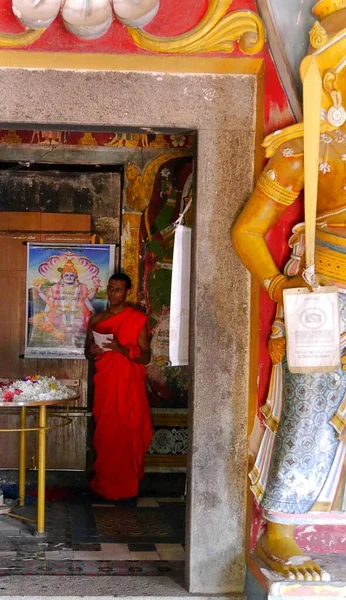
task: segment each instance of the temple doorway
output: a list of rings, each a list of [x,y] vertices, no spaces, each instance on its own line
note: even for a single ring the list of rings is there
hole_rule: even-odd
[[[185,537],[185,499],[187,452],[187,409],[188,367],[171,367],[168,361],[168,341],[170,286],[174,232],[173,224],[193,195],[193,162],[195,139],[193,132],[172,131],[152,133],[58,130],[44,131],[33,129],[0,130],[0,254],[1,306],[0,378],[19,378],[35,374],[80,381],[82,396],[71,412],[72,426],[51,431],[48,435],[46,500],[47,504],[47,533],[43,541],[34,537],[34,523],[0,515],[1,546],[7,550],[3,574],[10,574],[12,568],[19,574],[34,573],[67,574],[156,574],[173,570],[183,572]],[[147,370],[147,390],[153,422],[153,439],[145,460],[145,477],[141,480],[139,498],[114,503],[95,499],[87,489],[93,462],[92,373],[85,360],[25,357],[27,244],[37,243],[48,244],[111,244],[114,248],[114,271],[120,269],[131,276],[133,284],[130,302],[148,313],[152,334],[152,361]],[[6,498],[15,499],[18,495],[18,446],[16,435],[0,433],[0,484]],[[28,434],[26,507],[14,509],[17,516],[35,520],[37,467],[37,442],[35,434]],[[0,416],[1,428],[14,427],[19,417],[15,410]],[[52,409],[51,421],[59,417],[59,409]],[[186,223],[191,224],[192,212],[186,214]]]

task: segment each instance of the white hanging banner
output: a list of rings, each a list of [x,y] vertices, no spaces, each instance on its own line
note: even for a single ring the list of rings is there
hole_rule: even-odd
[[[313,293],[306,288],[286,289],[283,293],[287,349],[287,361],[289,370],[293,373],[320,373],[336,371],[340,364],[340,331],[338,301],[338,288],[331,286],[317,288]]]
[[[191,247],[191,228],[178,224],[175,229],[173,261],[170,312],[169,356],[171,366],[181,366],[188,365],[189,337],[189,318],[190,296]]]

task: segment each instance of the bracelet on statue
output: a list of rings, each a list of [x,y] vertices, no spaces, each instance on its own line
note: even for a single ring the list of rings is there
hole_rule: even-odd
[[[277,301],[277,293],[280,289],[281,290],[284,285],[288,280],[288,278],[284,275],[280,273],[279,274],[273,277],[270,283],[267,291],[269,296],[272,300]]]
[[[299,192],[292,191],[288,189],[278,182],[273,180],[269,178],[267,174],[262,173],[257,182],[257,187],[264,196],[269,199],[273,201],[286,207],[291,205],[299,195]]]

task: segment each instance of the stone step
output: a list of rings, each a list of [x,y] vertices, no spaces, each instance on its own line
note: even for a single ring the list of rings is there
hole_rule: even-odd
[[[167,576],[158,577],[142,576],[133,577],[123,576],[101,576],[95,577],[79,575],[75,576],[14,576],[4,576],[0,578],[0,600],[76,600],[82,598],[86,600],[135,600],[168,600],[172,599],[183,600],[245,600],[245,594],[221,594],[217,595],[203,594],[188,594],[184,582],[174,575],[174,580]]]

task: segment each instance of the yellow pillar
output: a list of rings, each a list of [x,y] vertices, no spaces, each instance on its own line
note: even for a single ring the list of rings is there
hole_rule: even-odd
[[[26,408],[22,406],[20,414],[20,434],[19,455],[20,453],[19,462],[19,505],[24,507],[25,501],[25,478],[26,456],[26,432],[24,431],[26,428]]]
[[[46,431],[47,419],[46,406],[39,406],[39,422],[38,445],[38,496],[37,519],[37,533],[40,534],[44,533],[45,525],[45,477],[46,455]]]

